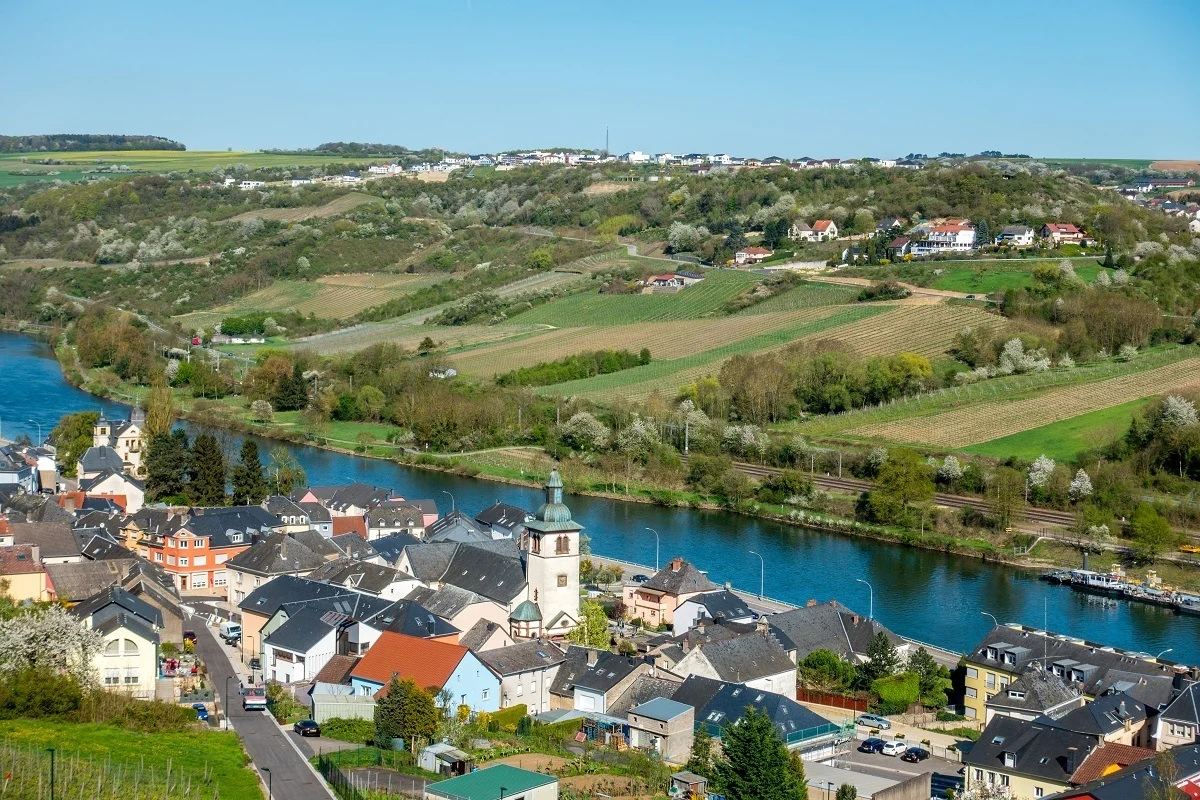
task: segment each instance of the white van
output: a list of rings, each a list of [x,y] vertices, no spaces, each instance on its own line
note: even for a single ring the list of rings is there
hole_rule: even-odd
[[[221,638],[231,644],[240,639],[242,628],[240,624],[233,622],[227,621],[221,623],[219,630]]]

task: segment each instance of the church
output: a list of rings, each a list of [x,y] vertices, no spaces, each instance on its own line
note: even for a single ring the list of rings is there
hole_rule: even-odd
[[[93,443],[80,459],[76,473],[81,479],[94,477],[103,472],[123,473],[135,478],[145,478],[145,467],[143,460],[145,445],[144,437],[145,413],[139,406],[132,409],[129,420],[111,420],[101,416],[93,426]]]

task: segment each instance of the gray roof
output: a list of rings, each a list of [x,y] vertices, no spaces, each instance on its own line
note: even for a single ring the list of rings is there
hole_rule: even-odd
[[[450,636],[460,632],[457,628],[436,615],[429,609],[412,600],[399,600],[363,621],[367,624],[382,631],[389,631],[422,638]]]
[[[963,763],[973,767],[1018,774],[1065,785],[1078,767],[1098,743],[1095,737],[997,714],[984,729],[980,738],[963,757]],[[1014,766],[1005,766],[1004,753],[1013,754]]]
[[[424,512],[418,507],[403,501],[390,501],[367,511],[366,516],[368,528],[424,528]]]
[[[709,618],[713,620],[733,620],[744,619],[752,617],[752,612],[745,601],[727,588],[712,592],[707,592],[696,597],[691,598],[686,602],[699,604],[704,610]]]
[[[45,565],[46,572],[54,588],[57,598],[65,602],[77,602],[94,596],[102,590],[119,582],[127,562],[107,561],[85,561],[77,563],[53,564]]]
[[[317,497],[322,499],[326,507],[334,511],[344,511],[354,508],[370,509],[386,501],[395,498],[391,490],[372,486],[360,482],[356,482],[345,486],[325,487],[313,487],[309,490]]]
[[[373,594],[378,594],[397,581],[412,580],[412,576],[390,567],[343,558],[333,561],[327,561],[310,573],[309,578],[333,584],[349,585],[348,588],[355,589]]]
[[[265,510],[274,516],[281,518],[286,516],[291,517],[299,517],[308,518],[308,514],[307,510],[291,499],[281,495],[271,495],[263,503]]]
[[[610,716],[624,717],[630,709],[659,697],[671,697],[680,686],[680,682],[676,680],[670,680],[660,677],[654,677],[648,674],[642,674],[635,678],[628,688],[616,699],[609,703],[607,712]]]
[[[694,709],[689,705],[663,697],[657,697],[630,709],[631,713],[644,717],[664,722],[668,722]]]
[[[480,511],[475,517],[475,521],[484,527],[509,533],[521,527],[533,517],[532,513],[524,509],[498,501],[491,506]]]
[[[370,544],[385,561],[391,564],[396,563],[405,549],[410,546],[419,544],[420,540],[415,536],[409,533],[396,533],[371,540]]]
[[[113,614],[106,619],[94,625],[93,630],[102,636],[120,629],[128,630],[147,640],[157,644],[160,636],[138,616],[121,611]]]
[[[484,602],[488,602],[487,598],[453,585],[447,584],[436,590],[425,588],[419,588],[410,593],[406,599],[414,600],[437,615],[447,620],[453,617],[472,604]]]
[[[903,644],[901,638],[877,622],[855,613],[836,601],[815,604],[768,616],[767,621],[771,632],[787,651],[796,650],[797,660],[802,660],[813,651],[820,649],[828,650],[848,660],[857,655],[865,655],[872,639],[882,630],[895,645]]]
[[[641,588],[656,590],[672,595],[677,595],[712,591],[721,588],[708,579],[706,575],[695,567],[689,562],[677,557],[667,564],[646,582],[641,584]]]
[[[253,590],[237,607],[242,610],[270,617],[283,605],[300,601],[314,601],[324,598],[341,598],[353,595],[364,596],[347,590],[343,587],[326,584],[290,575],[280,575]]]
[[[695,721],[722,728],[740,721],[750,707],[769,716],[781,738],[798,732],[832,724],[831,722],[786,696],[731,683],[695,676],[691,676],[679,688],[671,699],[691,706],[696,709]]]
[[[89,478],[84,478],[79,481],[79,489],[84,492],[92,492],[97,486],[110,478],[115,477],[119,479],[123,482],[139,490],[145,490],[145,483],[119,470],[104,469],[93,476]]]
[[[322,535],[316,530],[307,530],[289,534],[293,539],[313,552],[326,558],[338,558],[344,555],[341,549],[329,538]]]
[[[572,695],[576,686],[590,690],[606,693],[635,671],[643,662],[639,660],[605,651],[592,650],[572,644],[567,650],[566,659],[557,674],[551,688],[551,693]],[[589,654],[594,654],[597,662],[591,666],[587,665]]]
[[[987,700],[986,705],[995,708],[1036,713],[1046,712],[1060,707],[1073,701],[1077,705],[1083,701],[1082,695],[1077,686],[1066,682],[1052,673],[1038,670],[1022,676]]]
[[[81,557],[81,550],[68,522],[15,522],[10,525],[15,544],[38,545],[41,559],[72,557]]]
[[[519,557],[513,558],[489,548],[476,547],[471,545],[460,545],[448,565],[441,581],[473,592],[506,605],[522,593],[526,587],[525,569]]]
[[[331,537],[330,541],[339,548],[341,552],[350,557],[359,560],[366,560],[380,555],[371,544],[359,534],[355,532],[350,532]]]
[[[296,503],[308,516],[311,524],[316,523],[324,523],[331,522],[332,516],[328,510],[319,503],[312,502]]]
[[[737,683],[742,683],[795,670],[796,666],[777,642],[757,632],[705,644],[699,647],[700,653],[714,669],[721,680]]]
[[[263,643],[298,653],[305,653],[317,644],[336,628],[347,621],[347,617],[316,606],[311,606],[300,609],[277,628],[264,638]]]
[[[134,553],[106,537],[92,535],[81,548],[82,555],[89,560],[131,560],[137,558]]]
[[[122,588],[115,586],[111,586],[104,589],[96,595],[81,602],[71,609],[70,613],[81,619],[93,618],[106,619],[113,613],[123,611],[143,619],[145,623],[160,627],[164,624],[161,611]],[[114,609],[111,613],[108,609]]]
[[[446,571],[458,547],[455,543],[446,542],[442,543],[421,543],[414,545],[409,545],[405,548],[412,573],[419,579],[425,582],[439,581]]]
[[[425,539],[430,542],[464,542],[468,543],[489,541],[492,537],[489,533],[484,533],[474,521],[462,511],[456,510],[437,520],[425,529]]]
[[[563,663],[567,657],[552,641],[532,640],[477,653],[478,657],[495,672],[502,676],[516,674],[532,670],[545,668]]]
[[[1147,707],[1127,695],[1114,694],[1096,698],[1093,702],[1087,703],[1066,713],[1039,717],[1035,723],[1103,738],[1118,731],[1124,730],[1127,723],[1135,725],[1144,722],[1148,715]]]
[[[109,471],[120,473],[124,468],[124,462],[115,449],[109,446],[94,446],[88,448],[79,460],[79,465],[82,466],[82,471],[87,473]]]
[[[1187,685],[1175,699],[1161,713],[1163,720],[1186,723],[1200,727],[1200,683],[1192,682]]]
[[[480,619],[470,628],[458,636],[460,645],[478,653],[481,649],[492,637],[499,630],[503,630],[500,625],[485,619]]]
[[[226,566],[237,570],[265,576],[292,573],[305,573],[327,564],[326,557],[314,552],[289,535],[275,532],[229,560]]]

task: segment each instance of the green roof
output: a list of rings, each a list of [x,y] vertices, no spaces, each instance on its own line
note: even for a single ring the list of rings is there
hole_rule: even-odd
[[[502,786],[504,796],[508,797],[556,782],[556,777],[522,769],[506,764],[499,764],[450,779],[427,785],[425,792],[443,797],[467,800],[500,800]]]
[[[510,620],[519,621],[526,621],[530,622],[542,620],[542,615],[537,605],[526,599],[514,609],[510,616]]]

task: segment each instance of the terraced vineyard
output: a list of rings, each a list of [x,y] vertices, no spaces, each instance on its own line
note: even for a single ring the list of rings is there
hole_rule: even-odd
[[[793,324],[713,348],[682,358],[653,361],[645,366],[542,388],[545,393],[586,396],[600,399],[619,397],[641,400],[656,391],[673,393],[681,386],[707,374],[715,374],[724,360],[739,354],[768,350],[786,345],[805,337],[824,333],[841,326],[881,314],[887,309],[882,306],[860,305],[848,307],[830,307],[831,313],[813,312],[814,319],[798,320]]]
[[[962,329],[966,326],[1003,328],[1007,323],[1003,318],[967,306],[935,305],[914,305],[882,303],[877,305],[887,312],[838,329],[835,334],[824,338],[833,338],[849,346],[862,356],[885,355],[901,352],[914,352],[931,358],[944,355]]]
[[[464,374],[485,377],[591,350],[604,349],[627,349],[635,351],[648,347],[654,359],[676,359],[697,354],[724,345],[833,315],[839,310],[835,305],[783,313],[737,316],[670,322],[641,323],[609,327],[592,326],[552,330],[517,342],[505,343],[478,349],[455,359],[456,367]]]
[[[1013,400],[995,399],[936,414],[856,427],[847,432],[854,435],[954,449],[989,441],[1055,422],[1175,389],[1200,386],[1200,358],[1190,358],[1182,361],[1105,380],[1060,388]]]
[[[732,299],[751,287],[758,279],[756,275],[730,270],[710,270],[704,280],[675,294],[602,295],[596,292],[575,295],[538,307],[512,318],[513,322],[524,324],[545,324],[561,327],[594,325],[606,326],[648,322],[696,319],[716,312]]]
[[[473,347],[488,343],[520,339],[526,341],[532,335],[547,330],[542,326],[520,326],[516,325],[490,326],[481,325],[445,326],[390,322],[365,324],[295,342],[291,346],[310,350],[324,355],[357,351],[376,344],[389,342],[414,350],[427,335],[441,346],[450,350]]]
[[[317,279],[317,283],[336,286],[383,289],[393,289],[400,288],[410,291],[440,282],[447,278],[443,274],[417,274],[376,272],[374,273],[348,273],[327,275]]]
[[[766,314],[822,306],[836,305],[854,302],[859,292],[855,287],[835,284],[806,281],[783,293],[770,298],[745,310],[742,314]]]
[[[259,311],[263,312],[292,311],[306,315],[310,313],[322,318],[348,319],[364,309],[386,302],[416,288],[411,282],[407,288],[376,288],[358,285],[343,285],[320,282],[294,281],[279,281],[266,288],[243,297],[231,303],[206,311],[182,315],[174,319],[189,327],[204,327],[211,326],[227,316]]]

